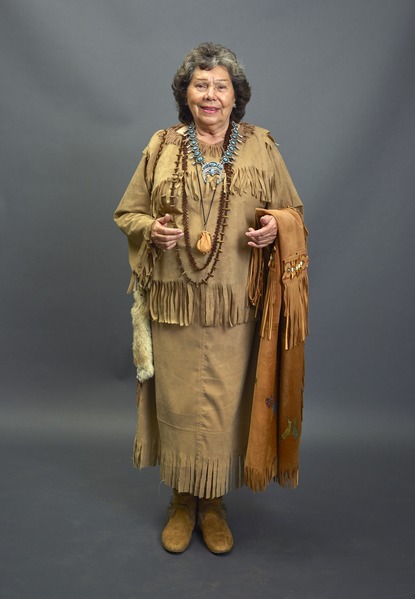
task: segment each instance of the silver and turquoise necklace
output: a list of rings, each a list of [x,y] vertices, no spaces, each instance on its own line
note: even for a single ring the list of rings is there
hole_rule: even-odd
[[[206,184],[208,176],[217,176],[216,185],[221,183],[224,170],[224,164],[228,163],[232,163],[237,155],[238,143],[242,141],[242,137],[238,131],[238,126],[236,122],[232,122],[231,127],[231,131],[228,144],[219,162],[213,161],[206,162],[206,161],[200,149],[195,126],[194,123],[189,124],[186,133],[189,140],[187,145],[189,153],[193,155],[194,160],[193,165],[200,165],[203,179]]]

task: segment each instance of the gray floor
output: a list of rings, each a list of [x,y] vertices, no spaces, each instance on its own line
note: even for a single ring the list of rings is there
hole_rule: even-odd
[[[79,396],[59,412],[46,402],[35,407],[16,402],[3,411],[0,459],[2,471],[1,526],[1,599],[63,599],[131,599],[139,597],[239,597],[277,597],[283,599],[341,599],[345,598],[408,599],[415,597],[414,553],[413,548],[414,516],[413,445],[405,441],[406,435],[385,442],[380,435],[363,442],[363,432],[352,440],[312,434],[317,415],[310,414],[303,439],[300,488],[290,492],[273,485],[264,493],[255,495],[246,489],[231,493],[227,499],[229,521],[235,537],[235,548],[228,556],[214,556],[207,551],[197,530],[186,554],[168,555],[160,545],[160,532],[165,520],[169,490],[159,483],[156,468],[138,472],[131,467],[131,438],[134,426],[132,406],[125,401],[131,387],[121,383],[106,391],[119,399],[119,409],[114,410],[114,402],[104,402],[105,410],[96,410],[101,394],[90,389],[84,409],[79,409]]]

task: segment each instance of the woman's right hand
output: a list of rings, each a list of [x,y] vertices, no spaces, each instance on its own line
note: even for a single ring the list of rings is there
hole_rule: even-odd
[[[183,236],[183,232],[179,229],[166,226],[171,220],[171,216],[167,214],[155,220],[152,227],[150,235],[151,240],[156,247],[164,251],[175,248],[179,239]]]

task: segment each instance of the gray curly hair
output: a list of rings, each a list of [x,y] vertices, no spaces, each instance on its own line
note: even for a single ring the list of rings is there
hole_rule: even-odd
[[[193,117],[186,103],[187,89],[193,75],[194,70],[198,67],[203,70],[210,70],[219,65],[227,69],[233,84],[235,96],[235,106],[232,111],[231,116],[232,120],[239,122],[243,117],[245,113],[245,108],[251,97],[251,89],[246,77],[244,68],[232,51],[222,45],[205,42],[194,48],[186,55],[182,64],[177,71],[173,79],[172,88],[179,114],[179,120],[183,123],[188,123],[192,121]]]

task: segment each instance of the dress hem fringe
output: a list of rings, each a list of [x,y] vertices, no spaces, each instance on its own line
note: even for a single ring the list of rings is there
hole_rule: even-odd
[[[134,467],[140,469],[160,465],[160,478],[164,483],[180,492],[191,493],[197,497],[212,498],[219,497],[246,484],[244,475],[245,463],[245,454],[231,454],[227,459],[217,458],[189,457],[169,451],[160,451],[157,442],[146,446],[135,437],[133,461]]]

